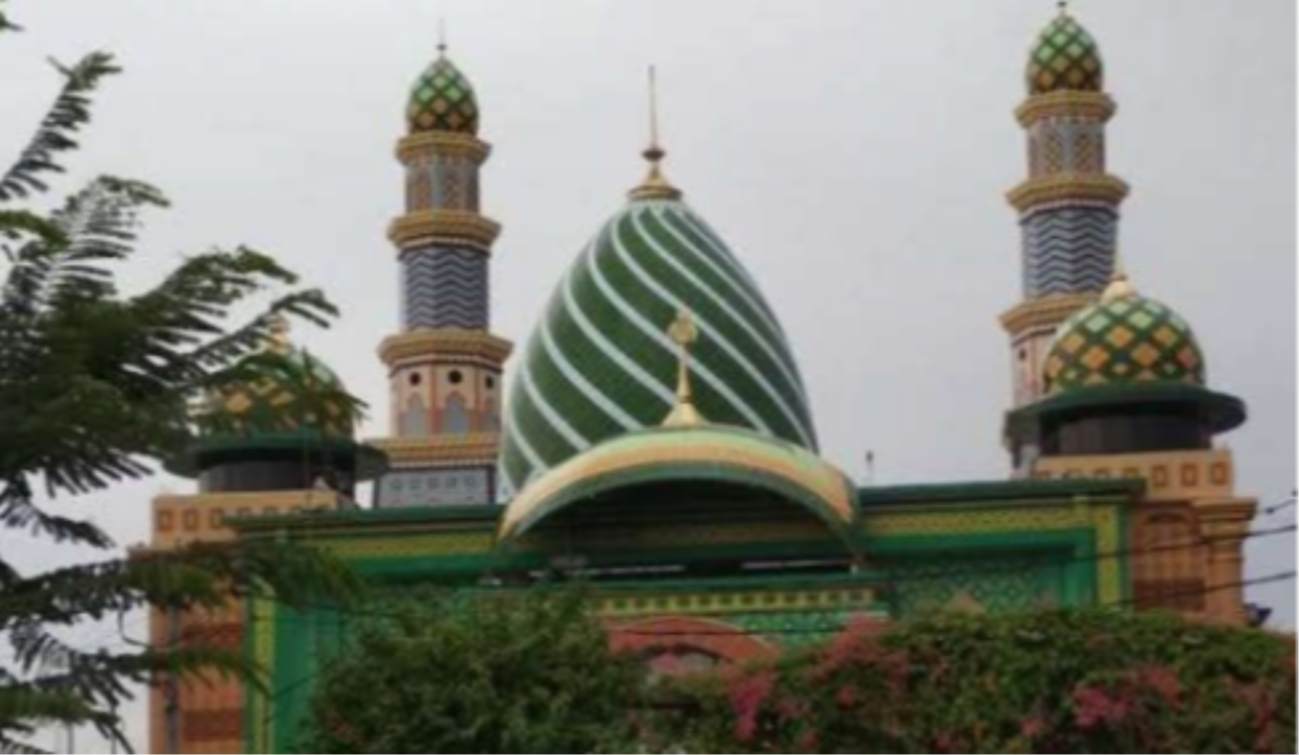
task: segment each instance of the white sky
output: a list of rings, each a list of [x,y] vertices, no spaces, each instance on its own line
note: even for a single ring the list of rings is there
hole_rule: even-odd
[[[880,484],[1004,478],[1008,465],[998,437],[1011,386],[1007,345],[995,318],[1019,297],[1019,227],[1002,194],[1025,175],[1023,136],[1010,111],[1022,100],[1026,50],[1055,9],[1049,0],[838,0],[567,0],[541,3],[522,0],[225,0],[10,0],[9,11],[28,31],[0,41],[0,145],[11,151],[25,141],[59,84],[44,57],[68,61],[101,47],[117,54],[127,73],[107,83],[65,189],[101,172],[141,177],[167,190],[176,207],[151,219],[130,282],[149,283],[187,252],[245,243],[273,253],[344,307],[344,318],[330,331],[295,334],[374,407],[370,436],[385,430],[385,378],[374,348],[398,323],[397,265],[384,230],[401,205],[402,174],[393,156],[409,85],[434,54],[438,17],[447,18],[452,57],[476,86],[493,155],[485,171],[484,209],[506,227],[493,255],[494,329],[520,346],[567,263],[642,174],[645,65],[658,64],[668,174],[747,263],[786,326],[808,385],[825,455],[857,476],[872,448]],[[1208,355],[1211,383],[1248,401],[1251,421],[1223,441],[1237,452],[1240,491],[1270,503],[1286,496],[1295,483],[1295,5],[1288,0],[1079,0],[1073,12],[1100,41],[1118,113],[1109,128],[1109,167],[1133,186],[1120,229],[1125,262],[1138,288],[1174,306],[1192,322]],[[125,545],[147,539],[148,499],[162,488],[187,491],[186,482],[156,478],[61,506],[95,517]],[[1256,576],[1294,568],[1295,540],[1289,535],[1252,541],[1247,571]],[[0,544],[35,569],[79,556],[0,537]],[[1250,594],[1276,607],[1279,624],[1294,624],[1294,586],[1285,582]],[[1259,527],[1291,523],[1292,508],[1260,522]],[[143,706],[137,706],[137,745],[145,747]]]

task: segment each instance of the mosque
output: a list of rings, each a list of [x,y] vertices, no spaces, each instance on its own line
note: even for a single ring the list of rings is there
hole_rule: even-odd
[[[1027,176],[1006,195],[1022,228],[1022,296],[999,320],[1007,338],[1013,397],[1002,432],[1013,472],[997,480],[884,487],[859,485],[818,454],[816,425],[791,344],[744,259],[688,202],[664,171],[665,150],[651,138],[647,174],[574,259],[521,350],[490,328],[489,281],[499,223],[483,214],[480,172],[492,149],[480,136],[480,102],[466,75],[441,51],[414,84],[396,153],[405,174],[405,207],[388,229],[401,273],[400,329],[377,346],[389,379],[389,436],[360,443],[344,407],[312,399],[312,387],[338,387],[337,377],[276,329],[266,348],[285,369],[217,397],[212,428],[171,470],[197,480],[197,492],[154,499],[152,548],[237,537],[306,543],[328,550],[380,585],[440,584],[475,589],[519,588],[558,574],[585,578],[614,645],[640,654],[651,668],[705,668],[780,652],[781,648],[830,636],[850,621],[885,622],[932,610],[995,612],[1084,605],[1169,609],[1228,623],[1248,620],[1242,593],[1242,543],[1258,503],[1235,492],[1232,454],[1213,440],[1245,422],[1244,402],[1208,387],[1205,355],[1188,322],[1125,275],[1115,253],[1120,208],[1129,187],[1106,166],[1106,125],[1115,112],[1097,42],[1063,9],[1038,36],[1027,61],[1026,98],[1014,113],[1027,138]],[[271,673],[268,694],[228,682],[196,687],[164,682],[152,693],[152,749],[162,752],[276,752],[288,748],[311,695],[311,680],[344,631],[339,613],[324,608],[295,611],[258,596],[218,614],[152,616],[155,643],[195,636],[245,650]],[[361,481],[373,482],[372,501],[354,500]],[[272,432],[250,418],[287,418]],[[513,355],[508,401],[502,375]]]

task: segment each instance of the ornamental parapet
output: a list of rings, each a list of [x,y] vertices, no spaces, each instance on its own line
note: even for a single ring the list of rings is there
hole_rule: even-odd
[[[1000,321],[1007,334],[1015,335],[1039,327],[1054,327],[1094,300],[1095,296],[1091,294],[1060,294],[1022,302],[1001,315]]]
[[[491,246],[501,231],[500,224],[473,212],[458,210],[414,210],[394,220],[389,229],[389,239],[402,251],[420,243],[443,243],[470,247],[489,254]]]
[[[396,469],[413,466],[436,466],[440,463],[457,464],[480,462],[494,464],[499,451],[499,433],[469,433],[467,434],[375,439],[368,442],[387,454],[391,467]]]
[[[463,156],[478,164],[483,163],[491,153],[491,146],[469,134],[439,131],[429,131],[412,134],[401,139],[397,144],[396,155],[403,164],[407,164],[419,158],[435,155],[446,155]]]
[[[1015,115],[1020,124],[1026,128],[1040,120],[1055,116],[1081,116],[1104,122],[1108,121],[1117,110],[1116,103],[1106,94],[1097,92],[1075,91],[1057,91],[1030,97],[1016,109]]]
[[[512,352],[513,343],[483,331],[468,330],[452,328],[444,329],[424,329],[420,328],[386,338],[379,347],[379,356],[391,370],[404,362],[435,355],[441,357],[453,356],[486,363],[499,368]]]
[[[1098,201],[1116,205],[1128,195],[1129,186],[1119,178],[1103,174],[1057,173],[1049,175],[1030,178],[1007,193],[1007,201],[1021,213],[1043,204],[1068,201]]]

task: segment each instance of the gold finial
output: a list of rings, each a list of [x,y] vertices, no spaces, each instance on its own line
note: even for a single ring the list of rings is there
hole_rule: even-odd
[[[445,19],[439,16],[438,23],[438,42],[437,49],[440,56],[444,56],[447,49],[446,36],[446,28]]]
[[[291,325],[287,317],[280,313],[276,313],[270,316],[267,326],[268,336],[265,346],[266,350],[278,353],[283,353],[291,350],[291,340],[289,336]]]
[[[1127,276],[1120,253],[1116,251],[1114,260],[1113,271],[1109,283],[1103,292],[1101,298],[1104,303],[1127,297],[1135,296],[1137,292]]]
[[[659,132],[657,98],[656,75],[654,65],[648,68],[649,80],[649,95],[650,145],[641,153],[650,164],[649,172],[645,180],[630,192],[630,197],[634,199],[675,199],[681,196],[680,191],[671,185],[662,174],[660,164],[666,153],[659,143]]]
[[[662,423],[663,427],[689,427],[703,425],[707,422],[694,406],[689,367],[689,348],[698,341],[699,333],[698,328],[690,311],[683,307],[667,331],[670,339],[679,347],[678,385],[676,393],[676,405]]]

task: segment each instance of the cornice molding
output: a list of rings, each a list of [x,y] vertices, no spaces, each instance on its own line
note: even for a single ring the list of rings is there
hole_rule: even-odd
[[[1004,330],[1012,336],[1037,327],[1053,327],[1058,325],[1078,310],[1096,300],[1097,296],[1093,294],[1060,294],[1022,302],[1001,315],[999,319]]]
[[[373,439],[366,442],[386,453],[392,469],[430,464],[463,463],[473,462],[495,464],[499,450],[499,433],[470,433],[466,434],[410,438],[387,438]]]
[[[492,244],[500,234],[501,224],[473,212],[441,209],[437,210],[417,210],[397,218],[391,223],[388,234],[390,239],[398,248],[400,252],[408,251],[417,244],[430,243],[442,243],[470,247],[490,254]]]
[[[1026,128],[1045,118],[1056,116],[1082,116],[1106,122],[1113,116],[1117,109],[1117,105],[1109,95],[1098,92],[1072,91],[1057,91],[1028,97],[1015,111],[1015,115],[1021,126]]]
[[[1105,174],[1057,173],[1028,179],[1007,193],[1008,202],[1022,213],[1042,204],[1067,200],[1101,201],[1116,205],[1123,201],[1129,191],[1128,185],[1119,178]]]
[[[391,369],[412,359],[431,356],[456,356],[484,361],[497,366],[502,365],[512,352],[513,346],[511,342],[484,331],[457,329],[417,329],[408,332],[388,337],[381,343],[378,352],[382,361]]]
[[[430,131],[413,134],[403,138],[397,143],[396,155],[403,164],[407,164],[419,158],[438,155],[451,155],[467,157],[480,166],[489,157],[491,150],[490,145],[469,134],[437,131]]]

